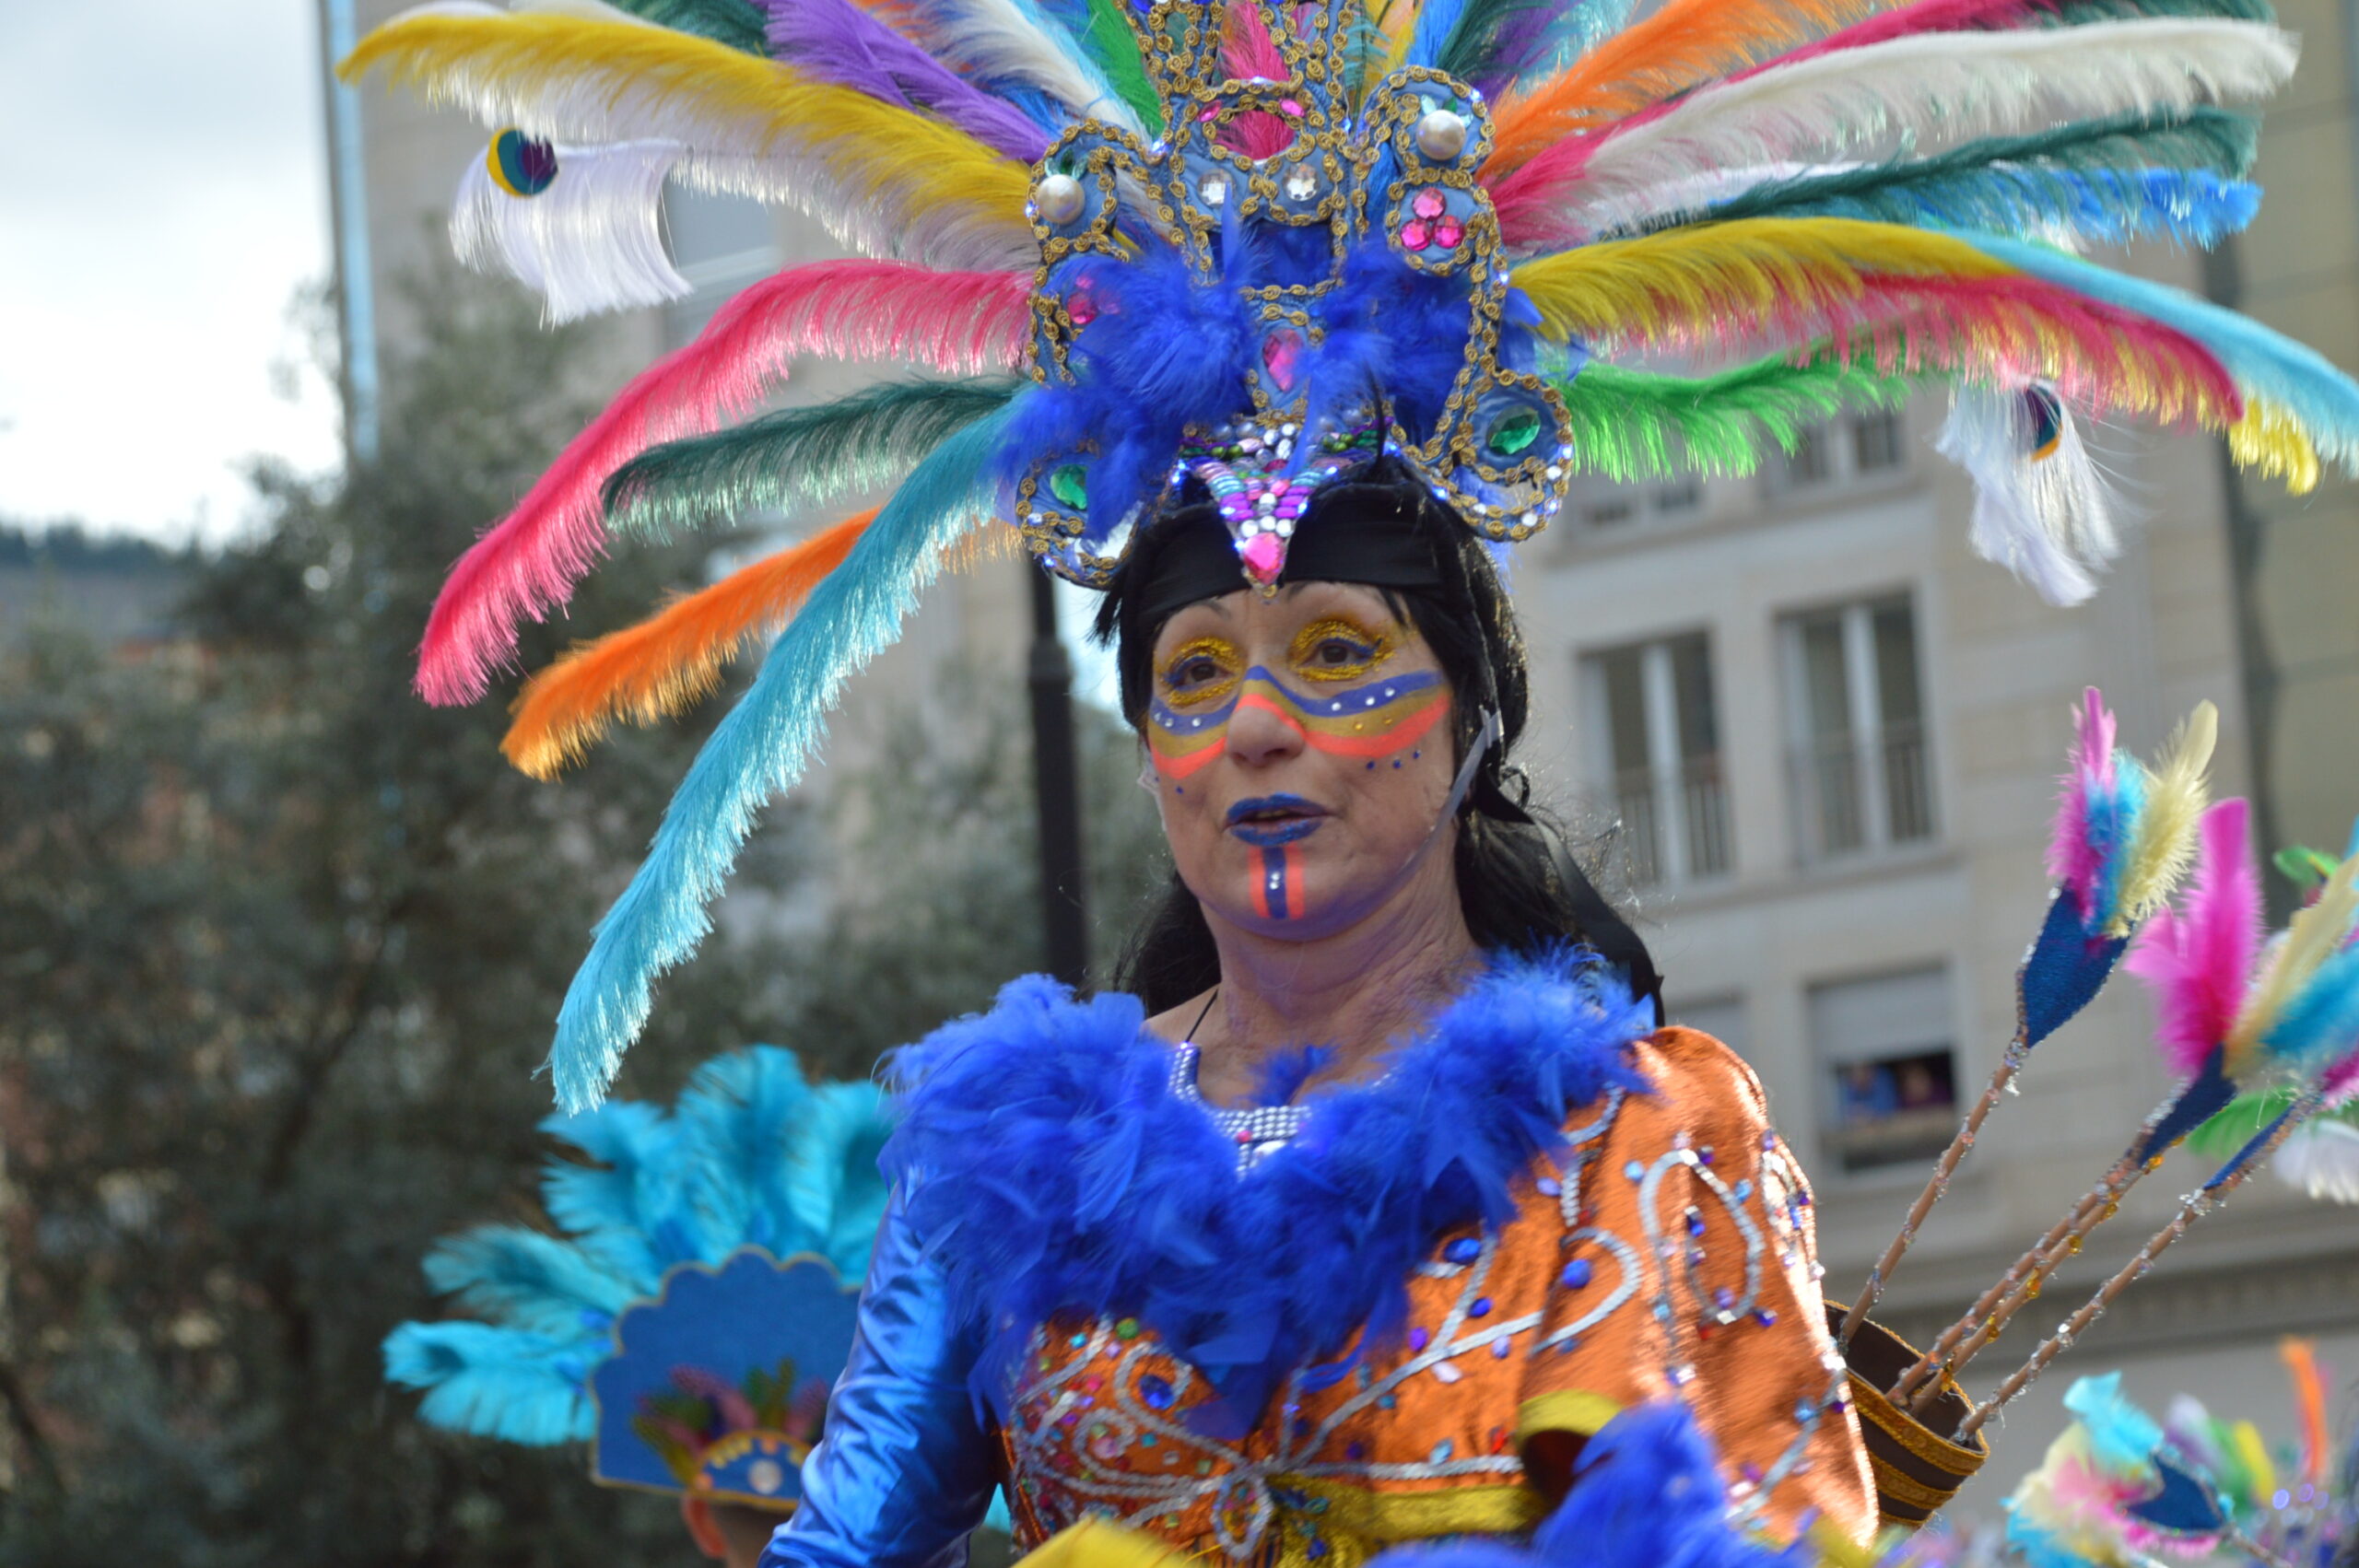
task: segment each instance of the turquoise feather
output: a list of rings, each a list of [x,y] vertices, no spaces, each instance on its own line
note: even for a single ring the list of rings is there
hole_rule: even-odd
[[[533,1445],[546,1445],[591,1437],[594,1429],[594,1410],[585,1391],[585,1370],[595,1342],[564,1341],[477,1322],[405,1323],[390,1334],[383,1347],[386,1380],[394,1386],[427,1390],[419,1413],[431,1425]]]
[[[771,649],[751,689],[711,735],[669,806],[647,858],[597,929],[592,951],[570,985],[549,1059],[560,1106],[576,1111],[596,1105],[649,1013],[655,976],[691,956],[710,928],[707,907],[719,893],[761,806],[801,777],[847,677],[895,640],[920,589],[939,573],[945,552],[984,520],[1002,431],[1035,393],[1027,392],[949,438],[908,477],[837,570],[822,580]]]
[[[2091,243],[2118,243],[2149,236],[2208,245],[2248,226],[2258,209],[2259,190],[2243,180],[2256,156],[2259,123],[2249,115],[2204,107],[2184,115],[2124,114],[2031,135],[1981,138],[1930,158],[1893,160],[1835,172],[1767,181],[1712,207],[1710,219],[1828,216],[1930,227],[2011,231],[2060,228]],[[1693,220],[1682,214],[1655,227]]]
[[[469,1311],[499,1319],[522,1330],[561,1337],[580,1330],[585,1313],[612,1316],[631,1298],[630,1282],[567,1241],[517,1225],[485,1226],[444,1240],[428,1256],[424,1267],[429,1285]]]
[[[2171,287],[2122,275],[2044,246],[1985,232],[1959,236],[1987,253],[2024,272],[2163,323],[2201,343],[2221,360],[2246,394],[2263,397],[2297,419],[2320,455],[2359,474],[2359,385],[2316,352],[2236,312]]]

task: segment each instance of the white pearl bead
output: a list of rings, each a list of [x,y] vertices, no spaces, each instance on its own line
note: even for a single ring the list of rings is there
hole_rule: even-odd
[[[1081,215],[1085,205],[1085,195],[1080,182],[1070,174],[1051,173],[1043,177],[1035,188],[1035,202],[1044,221],[1052,226],[1061,226],[1071,223]]]
[[[1426,112],[1417,123],[1414,133],[1417,147],[1427,158],[1439,162],[1455,160],[1466,147],[1468,127],[1465,119],[1453,111],[1438,109]]]

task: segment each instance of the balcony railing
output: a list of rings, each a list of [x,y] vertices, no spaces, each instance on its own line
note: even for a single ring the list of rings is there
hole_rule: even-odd
[[[1626,873],[1633,883],[1642,885],[1726,874],[1732,863],[1731,821],[1726,790],[1717,755],[1689,759],[1675,777],[1667,778],[1651,769],[1626,770],[1615,777],[1614,794],[1624,837]],[[1679,835],[1675,844],[1666,839],[1666,827]]]
[[[1931,796],[1930,757],[1921,726],[1913,724],[1888,726],[1874,744],[1863,746],[1852,733],[1831,734],[1800,750],[1792,759],[1797,842],[1802,859],[1808,862],[1933,837],[1936,830]]]

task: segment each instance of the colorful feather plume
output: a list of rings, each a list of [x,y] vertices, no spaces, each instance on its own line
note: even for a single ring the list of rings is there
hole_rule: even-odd
[[[2359,1039],[2359,949],[2351,945],[2354,917],[2359,915],[2359,860],[2346,860],[2327,882],[2317,900],[2294,915],[2283,937],[2271,944],[2224,1038],[2226,1071],[2242,1084],[2271,1073],[2321,1074],[2333,1070]]]
[[[645,861],[598,928],[592,952],[568,991],[550,1060],[560,1106],[583,1109],[600,1102],[628,1045],[644,1026],[655,976],[690,956],[710,927],[705,907],[716,896],[760,806],[799,778],[845,679],[894,640],[920,590],[938,571],[945,553],[995,509],[991,476],[1003,427],[1023,406],[1023,398],[950,436],[896,491],[839,567],[822,579],[771,649],[753,686],[710,737],[671,803]]]
[[[613,1322],[626,1307],[656,1297],[667,1271],[679,1263],[721,1264],[744,1246],[760,1246],[780,1259],[805,1251],[826,1256],[847,1278],[860,1278],[886,1197],[874,1157],[889,1129],[882,1094],[870,1082],[810,1086],[792,1051],[759,1046],[717,1057],[698,1071],[675,1112],[627,1102],[544,1121],[542,1129],[594,1164],[554,1158],[546,1169],[550,1217],[559,1235],[512,1225],[485,1226],[444,1240],[425,1261],[430,1286],[488,1321],[405,1322],[384,1341],[386,1376],[393,1385],[427,1390],[420,1412],[433,1425],[537,1445],[592,1435],[591,1373],[614,1351]]]
[[[535,778],[550,778],[582,755],[616,719],[650,725],[671,716],[707,695],[747,640],[774,632],[827,573],[837,568],[876,514],[873,509],[672,603],[648,621],[573,649],[534,676],[521,692],[501,750],[517,768]]]
[[[624,462],[660,441],[705,430],[757,404],[799,355],[906,358],[950,374],[1010,369],[1019,362],[1026,321],[1025,278],[1019,275],[944,275],[894,262],[836,262],[792,269],[747,288],[721,310],[697,340],[640,373],[558,458],[511,513],[474,545],[452,570],[428,619],[417,685],[429,702],[471,702],[487,689],[492,670],[513,654],[517,624],[559,606],[603,548],[601,486]]]
[[[979,82],[1014,85],[1044,97],[1075,120],[1093,117],[1140,135],[1162,118],[1156,96],[1146,76],[1131,24],[1117,12],[1102,18],[1094,13],[1080,42],[1027,0],[907,0],[901,10],[912,33],[934,54]],[[1127,57],[1118,44],[1128,40]]]
[[[2088,688],[2076,716],[2077,736],[2074,757],[2065,778],[2048,851],[2048,870],[2058,887],[2071,897],[2086,933],[2125,937],[2164,902],[2193,856],[2196,829],[2203,813],[2206,770],[2216,743],[2217,715],[2211,703],[2201,703],[2173,736],[2160,766],[2154,771],[2115,748],[2116,721],[2096,688]]]
[[[1650,117],[1635,118],[1592,137],[1563,141],[1507,174],[1493,158],[1494,193],[1508,242],[1521,250],[1644,225],[1658,213],[1658,192],[1677,190],[1679,179],[1697,170],[1758,169],[1770,180],[1792,163],[1817,164],[1886,137],[1906,137],[1919,157],[1979,137],[2031,138],[2068,122],[2188,113],[2208,103],[2254,99],[2281,88],[2292,75],[2295,53],[2286,35],[2259,24],[2196,18],[2096,24],[2062,29],[1915,35],[1786,64],[1692,93]]]

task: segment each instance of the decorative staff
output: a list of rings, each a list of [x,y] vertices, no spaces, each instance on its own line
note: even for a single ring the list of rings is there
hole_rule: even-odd
[[[2009,1093],[2033,1050],[2081,1012],[2104,986],[2141,922],[2165,900],[2188,864],[2206,794],[2205,773],[2217,739],[2217,712],[2209,702],[2199,704],[2175,735],[2160,766],[2152,770],[2115,748],[2117,720],[2092,686],[2077,717],[2077,742],[2048,852],[2054,884],[2047,917],[2017,972],[2018,1026],[1984,1091],[1966,1117],[1837,1330],[1845,1348],[1872,1310],[2000,1098]],[[2005,1290],[2023,1276],[2015,1273],[1993,1290]],[[1955,1348],[1953,1339],[1934,1353]]]

